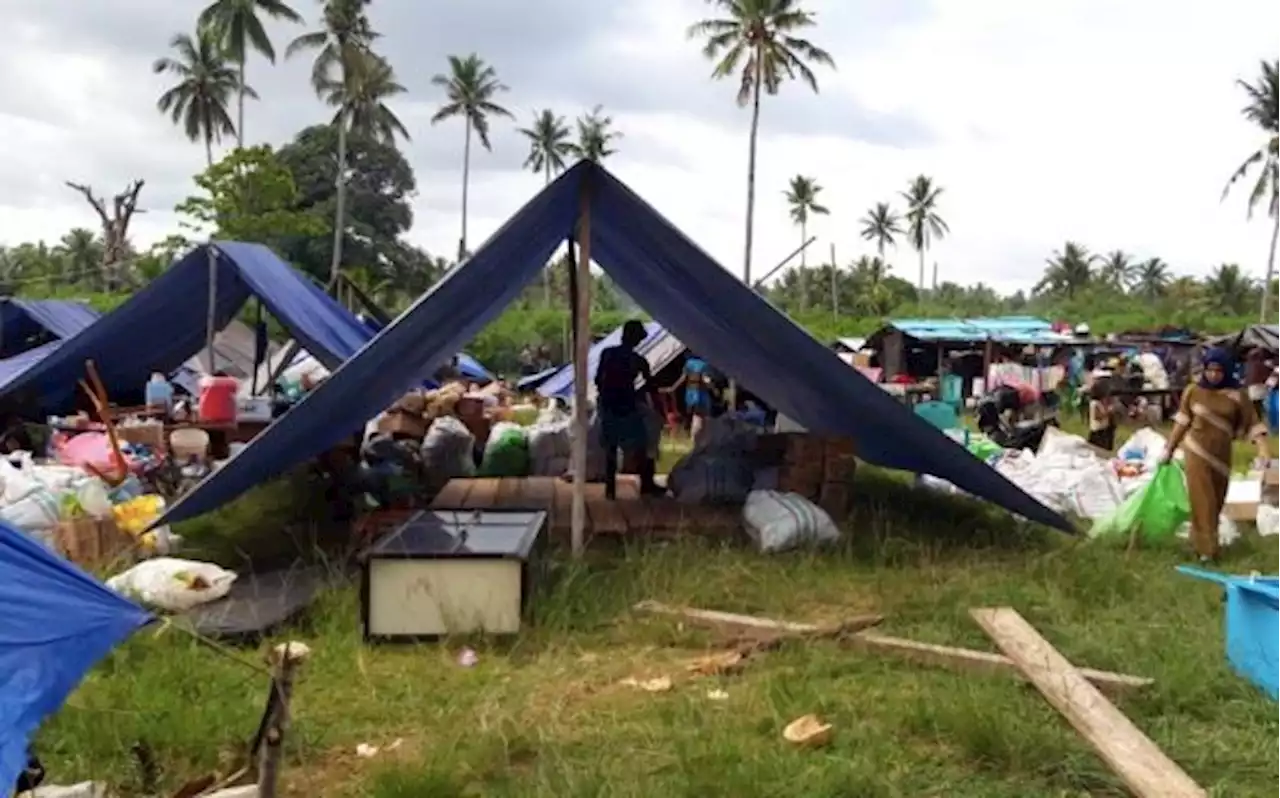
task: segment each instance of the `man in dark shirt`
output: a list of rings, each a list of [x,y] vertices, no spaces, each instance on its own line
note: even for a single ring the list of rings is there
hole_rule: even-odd
[[[601,429],[601,443],[605,451],[605,492],[608,499],[616,498],[616,475],[619,450],[640,462],[641,493],[660,493],[655,483],[655,461],[649,454],[648,439],[649,433],[645,418],[650,409],[652,387],[648,362],[634,350],[647,336],[643,323],[632,319],[624,324],[620,344],[606,349],[601,353],[596,371],[597,405]],[[643,389],[637,390],[637,382],[643,383]]]

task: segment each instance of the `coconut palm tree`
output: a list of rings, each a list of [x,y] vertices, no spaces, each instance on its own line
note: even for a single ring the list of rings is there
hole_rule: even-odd
[[[919,290],[923,291],[925,287],[925,258],[931,243],[944,237],[949,233],[949,227],[937,212],[938,200],[944,189],[935,185],[930,177],[919,175],[910,182],[907,190],[900,194],[907,204],[906,222],[907,239],[919,255]]]
[[[544,175],[544,184],[549,184],[555,174],[566,169],[565,158],[574,154],[574,148],[569,139],[570,133],[564,117],[556,114],[550,109],[535,112],[532,126],[518,130],[529,141],[529,152],[523,167]],[[552,299],[552,271],[550,266],[543,268],[543,298],[545,306],[550,306]]]
[[[874,317],[881,317],[891,309],[893,302],[892,294],[886,283],[888,272],[887,264],[879,257],[862,256],[851,266],[851,278],[856,290],[855,307],[864,314]]]
[[[430,81],[446,91],[446,103],[439,108],[431,120],[432,125],[456,117],[463,117],[465,126],[461,232],[458,254],[459,261],[466,258],[467,215],[470,149],[473,130],[485,150],[492,151],[489,135],[491,116],[514,117],[509,110],[494,101],[497,95],[509,89],[498,79],[496,71],[474,52],[464,57],[448,55],[449,73],[435,75]]]
[[[553,176],[566,168],[565,158],[573,154],[574,148],[569,139],[570,133],[564,117],[557,115],[549,108],[535,113],[531,127],[519,129],[520,134],[526,137],[529,143],[529,153],[523,165],[527,169],[543,175],[545,184],[549,184]]]
[[[250,96],[245,79],[247,57],[251,47],[274,64],[275,54],[273,45],[265,30],[260,14],[275,20],[281,20],[301,24],[303,18],[281,0],[214,0],[199,14],[198,25],[201,30],[209,30],[219,43],[227,58],[238,65],[238,114],[235,127],[238,147],[244,147],[244,106],[246,97]]]
[[[1171,277],[1168,264],[1157,257],[1153,257],[1140,264],[1135,270],[1133,280],[1134,291],[1147,300],[1153,300],[1163,295],[1171,282]]]
[[[102,264],[103,248],[97,234],[87,228],[73,228],[61,238],[53,252],[61,262],[61,276],[64,283],[69,284],[82,281],[88,282],[99,270]]]
[[[323,7],[323,25],[321,29],[300,35],[289,44],[286,50],[286,59],[303,52],[316,51],[311,78],[313,89],[329,104],[338,108],[334,121],[338,134],[337,167],[335,177],[335,207],[334,236],[331,258],[331,279],[335,279],[341,268],[346,222],[346,182],[348,134],[353,122],[353,109],[349,102],[357,96],[355,83],[358,72],[368,78],[380,68],[372,62],[371,43],[380,35],[372,30],[365,10],[371,0],[328,0]],[[375,108],[384,108],[379,97],[373,104]],[[400,132],[404,126],[391,114]],[[396,128],[391,126],[392,133],[384,137],[392,139]]]
[[[723,15],[696,23],[687,30],[687,37],[703,40],[703,55],[715,62],[712,73],[713,79],[736,79],[738,83],[737,102],[740,107],[751,106],[752,110],[749,145],[743,279],[746,284],[752,285],[751,275],[757,147],[762,92],[775,96],[785,81],[799,77],[816,93],[819,87],[811,64],[835,68],[835,63],[830,54],[797,34],[815,25],[815,15],[799,8],[796,0],[710,0]]]
[[[597,105],[588,113],[581,116],[576,120],[577,140],[568,144],[570,153],[575,157],[597,163],[617,153],[615,142],[623,137],[622,133],[613,129],[613,117],[603,114],[603,106]]]
[[[896,237],[903,233],[901,218],[891,207],[888,203],[877,203],[873,208],[869,209],[865,216],[860,220],[863,225],[860,234],[863,239],[869,241],[875,241],[878,255],[883,262],[887,246],[896,246]]]
[[[1240,114],[1263,131],[1264,139],[1260,147],[1246,158],[1232,175],[1224,189],[1224,198],[1236,182],[1246,178],[1255,167],[1260,167],[1248,199],[1248,215],[1250,219],[1257,204],[1266,198],[1268,202],[1268,215],[1272,220],[1272,233],[1265,277],[1263,283],[1261,321],[1266,323],[1270,301],[1270,291],[1275,268],[1277,243],[1280,238],[1280,81],[1278,77],[1280,62],[1261,61],[1261,75],[1252,83],[1237,79],[1237,84],[1247,95],[1248,101]]]
[[[1134,272],[1134,266],[1129,255],[1121,250],[1115,250],[1105,256],[1098,268],[1097,276],[1100,283],[1113,290],[1123,292],[1133,280]]]
[[[335,80],[326,85],[324,98],[327,104],[337,109],[332,122],[342,130],[343,118],[351,133],[385,143],[394,145],[396,137],[408,141],[411,137],[406,127],[398,117],[385,103],[386,99],[408,92],[397,80],[392,67],[386,59],[368,51],[355,58],[349,66],[344,80]]]
[[[1215,310],[1232,314],[1243,314],[1247,305],[1254,299],[1254,282],[1245,275],[1237,264],[1221,264],[1204,281],[1205,292]]]
[[[791,179],[788,189],[783,192],[789,206],[789,214],[792,220],[800,229],[800,237],[802,248],[800,254],[799,286],[800,290],[800,310],[806,310],[808,305],[806,248],[802,245],[808,240],[807,225],[812,215],[829,215],[829,209],[818,203],[817,198],[822,189],[815,179],[801,175],[797,175]]]
[[[157,107],[161,112],[169,114],[174,124],[181,125],[186,136],[192,141],[202,141],[205,147],[207,164],[212,165],[212,145],[224,135],[235,135],[236,129],[228,112],[228,104],[232,96],[242,90],[238,74],[209,31],[198,31],[195,37],[185,34],[177,34],[169,42],[175,56],[158,58],[152,65],[153,72],[171,74],[178,78],[178,82],[159,97]],[[251,87],[243,86],[245,96],[258,97]]]
[[[1091,282],[1094,276],[1093,266],[1098,257],[1089,252],[1087,248],[1075,242],[1067,241],[1061,251],[1055,251],[1047,261],[1047,267],[1040,281],[1033,289],[1036,293],[1056,295],[1068,299],[1072,299]]]

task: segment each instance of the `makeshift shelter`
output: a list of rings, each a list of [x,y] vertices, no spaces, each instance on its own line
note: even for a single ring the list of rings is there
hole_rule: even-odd
[[[593,258],[622,289],[680,339],[734,379],[750,386],[763,400],[816,433],[851,437],[864,460],[889,467],[938,476],[1025,517],[1069,531],[1067,521],[1021,490],[840,361],[837,356],[715,262],[644,201],[599,165],[581,161],[543,189],[467,260],[454,269],[365,347],[244,449],[169,509],[162,523],[189,518],[211,510],[348,437],[414,385],[418,376],[469,340],[504,309],[539,272],[560,244],[578,234],[577,264],[575,285],[586,285],[586,264]],[[581,311],[576,316],[579,375],[585,374],[586,321]],[[576,404],[576,457],[585,459],[585,407]],[[583,473],[577,468],[574,543],[581,532]],[[577,311],[590,307],[575,290]]]
[[[1213,337],[1207,342],[1210,346],[1221,347],[1228,347],[1239,354],[1255,348],[1260,348],[1273,354],[1280,350],[1280,326],[1272,324],[1254,324],[1236,333]]]
[[[0,794],[8,794],[26,764],[29,742],[43,720],[59,709],[90,668],[137,629],[151,621],[152,616],[14,528],[0,522],[0,734]]]
[[[646,338],[637,348],[637,352],[648,361],[651,374],[656,375],[688,349],[658,322],[645,322]],[[573,395],[574,385],[573,364],[565,364],[538,386],[537,390],[542,396],[568,399]],[[606,349],[617,345],[621,342],[622,326],[589,347],[587,370],[590,381],[588,392],[594,396],[594,381],[601,353]]]
[[[55,411],[70,408],[86,360],[93,359],[108,391],[138,391],[153,371],[173,372],[208,344],[213,333],[225,327],[253,295],[305,348],[331,369],[352,355],[371,338],[370,332],[355,316],[262,245],[236,242],[215,242],[192,251],[123,304],[47,352],[0,376],[0,398],[20,393],[35,394],[42,410]]]
[[[0,357],[9,358],[30,350],[34,341],[37,347],[50,341],[70,338],[95,322],[102,315],[85,303],[69,300],[9,298],[0,299]]]

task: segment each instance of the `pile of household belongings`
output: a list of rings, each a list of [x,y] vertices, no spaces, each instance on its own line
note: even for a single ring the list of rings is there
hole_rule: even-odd
[[[1049,426],[1038,451],[1002,449],[981,435],[968,435],[967,448],[1029,494],[1057,512],[1092,521],[1091,536],[1127,535],[1145,519],[1153,529],[1144,530],[1144,536],[1187,535],[1186,490],[1178,453],[1174,463],[1162,468],[1159,462],[1167,441],[1163,435],[1150,427],[1139,429],[1111,455],[1092,446],[1080,437]],[[1237,521],[1255,519],[1260,535],[1278,534],[1275,489],[1264,490],[1264,474],[1252,473],[1233,476],[1219,527],[1219,536],[1224,545],[1238,538]],[[947,493],[960,493],[952,483],[927,475],[920,475],[918,484]],[[1172,512],[1155,509],[1154,505],[1175,506]]]

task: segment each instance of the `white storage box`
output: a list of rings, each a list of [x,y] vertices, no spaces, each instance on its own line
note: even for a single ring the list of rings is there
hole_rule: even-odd
[[[541,546],[547,524],[546,511],[508,511],[436,510],[420,512],[371,548],[363,558],[362,619],[366,641],[397,641],[432,640],[451,635],[479,633],[506,635],[519,633],[530,589],[531,563]]]

